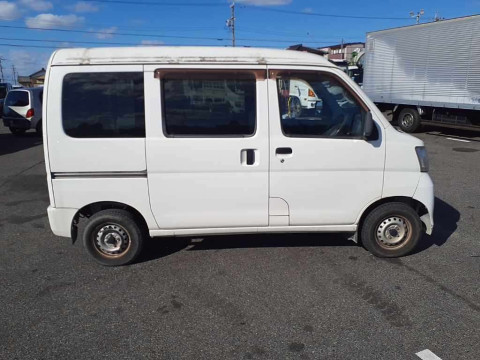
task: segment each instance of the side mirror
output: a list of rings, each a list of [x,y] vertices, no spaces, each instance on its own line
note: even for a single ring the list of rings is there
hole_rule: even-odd
[[[366,114],[365,118],[363,132],[363,138],[366,140],[372,135],[374,127],[374,122],[372,117],[372,113],[370,111]]]

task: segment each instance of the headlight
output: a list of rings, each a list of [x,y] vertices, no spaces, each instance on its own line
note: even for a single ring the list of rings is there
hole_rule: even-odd
[[[428,172],[429,170],[429,165],[428,156],[426,150],[424,146],[417,146],[419,147],[415,147],[415,148],[419,163],[421,172]]]

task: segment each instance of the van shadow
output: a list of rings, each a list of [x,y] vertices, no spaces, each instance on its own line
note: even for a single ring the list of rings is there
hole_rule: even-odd
[[[236,249],[249,248],[282,248],[305,247],[354,247],[359,245],[348,239],[351,234],[341,233],[280,233],[276,234],[253,234],[231,235],[179,237],[172,237],[149,239],[145,245],[144,250],[137,263],[146,262],[162,258],[183,250],[191,251]],[[460,218],[460,213],[450,205],[439,198],[435,198],[435,213],[434,217],[435,225],[432,235],[425,234],[413,253],[419,253],[434,245],[443,246],[457,228],[457,223]]]
[[[414,252],[414,253],[418,253],[429,248],[434,245],[439,246],[444,245],[457,228],[457,224],[460,219],[460,215],[459,211],[438,197],[435,197],[434,210],[434,229],[431,235],[425,234]]]
[[[33,147],[38,146],[42,144],[42,137],[35,132],[25,132],[27,133],[17,136],[10,133],[0,133],[0,156],[24,150]]]
[[[293,233],[261,234],[255,234],[228,235],[206,236],[184,237],[172,237],[161,239],[152,239],[145,244],[144,250],[140,258],[137,263],[149,261],[168,256],[182,250],[192,251],[213,250],[221,250],[251,248],[282,248],[305,247],[338,247],[349,246],[354,247],[359,245],[348,239],[349,234],[341,233]]]

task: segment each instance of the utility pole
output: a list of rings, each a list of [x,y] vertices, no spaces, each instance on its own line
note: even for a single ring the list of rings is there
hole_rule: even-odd
[[[4,77],[3,70],[2,61],[5,61],[6,59],[0,56],[0,70],[1,78],[1,82],[4,82]]]
[[[17,79],[16,70],[14,64],[12,64],[13,81],[14,84],[17,84]]]
[[[344,40],[342,37],[341,44],[341,50],[340,52],[342,57],[344,57],[343,54],[344,56],[343,52],[344,46]],[[346,58],[346,53],[345,55],[345,60]]]
[[[419,24],[420,23],[420,19],[422,15],[423,16],[425,12],[424,13],[424,9],[421,9],[416,15],[412,10],[410,13],[410,17],[415,18],[416,18],[416,24]]]
[[[235,19],[236,21],[235,14],[235,1],[233,0],[231,6],[230,4],[231,12],[231,16],[226,22],[227,27],[231,29],[232,33],[232,46],[234,47],[236,46],[235,33]]]

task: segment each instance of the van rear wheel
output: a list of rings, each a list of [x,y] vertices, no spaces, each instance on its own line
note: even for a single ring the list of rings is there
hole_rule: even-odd
[[[105,266],[117,266],[129,264],[135,260],[142,250],[144,237],[144,232],[135,217],[129,211],[118,209],[101,210],[90,217],[84,231],[83,236],[84,245],[88,252],[96,261]]]
[[[406,204],[397,202],[380,205],[368,214],[363,223],[361,230],[361,237],[362,245],[374,255],[380,257],[400,257],[409,254],[417,245],[423,233],[423,229],[421,221],[415,210]]]

